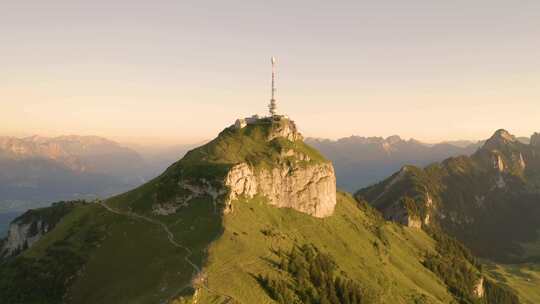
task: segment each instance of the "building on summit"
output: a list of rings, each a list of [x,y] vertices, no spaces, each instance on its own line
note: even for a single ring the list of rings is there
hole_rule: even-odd
[[[268,107],[270,116],[265,117],[261,117],[258,115],[254,115],[250,117],[237,119],[234,125],[235,128],[240,129],[244,128],[248,125],[256,123],[260,123],[264,121],[270,122],[273,120],[278,121],[282,119],[288,119],[287,115],[277,115],[277,102],[275,98],[276,96],[276,85],[275,87],[276,79],[276,65],[277,61],[276,61],[275,57],[271,57],[272,70],[271,83],[271,96],[270,103]]]

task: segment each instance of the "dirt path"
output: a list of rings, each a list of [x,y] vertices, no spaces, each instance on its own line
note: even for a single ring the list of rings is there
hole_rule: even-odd
[[[201,282],[201,286],[210,293],[223,297],[226,299],[222,304],[229,303],[239,303],[232,297],[227,295],[221,294],[213,290],[208,287],[206,278],[202,275],[203,273],[200,267],[191,261],[190,257],[193,255],[193,252],[187,247],[177,242],[174,235],[170,230],[166,224],[162,222],[152,218],[129,211],[122,211],[111,207],[107,205],[103,200],[97,203],[108,211],[115,214],[140,219],[153,224],[160,226],[167,236],[168,241],[175,247],[183,249],[187,254],[183,259],[194,269],[193,277],[194,277],[200,274],[202,278]],[[177,293],[178,294],[185,289],[192,285],[189,283],[181,287]],[[169,299],[164,303],[168,303],[173,299]]]

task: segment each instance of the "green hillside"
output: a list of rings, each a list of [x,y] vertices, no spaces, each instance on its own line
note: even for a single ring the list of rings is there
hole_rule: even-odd
[[[263,276],[290,281],[290,276],[277,268],[279,252],[287,252],[296,246],[310,245],[330,256],[337,266],[342,277],[352,280],[361,287],[363,303],[452,303],[453,297],[443,279],[424,265],[426,257],[437,253],[437,243],[422,230],[407,228],[384,221],[377,213],[365,204],[358,205],[348,194],[340,194],[335,214],[327,219],[317,219],[293,210],[270,207],[262,198],[236,202],[235,212],[220,220],[209,201],[199,201],[180,215],[159,218],[174,235],[175,242],[189,249],[174,246],[160,225],[138,217],[135,213],[116,214],[97,204],[82,204],[65,217],[55,229],[24,254],[0,267],[0,295],[14,303],[57,303],[63,298],[73,303],[154,303],[181,298],[182,293],[190,299],[195,289],[199,303],[222,303],[231,297],[237,303],[273,303],[270,296],[258,279]],[[204,271],[190,288],[193,271],[200,267]],[[24,273],[35,273],[32,278],[25,277]]]
[[[421,231],[403,228],[383,221],[368,207],[359,208],[351,197],[345,194],[340,194],[335,215],[325,219],[317,219],[290,209],[277,209],[267,205],[262,198],[238,202],[234,213],[224,219],[224,235],[210,247],[207,270],[208,286],[214,293],[203,288],[200,296],[204,303],[219,303],[220,294],[229,296],[241,303],[270,303],[271,299],[257,280],[258,275],[270,276],[275,279],[281,278],[287,280],[289,276],[273,265],[279,261],[277,253],[290,251],[294,246],[311,245],[332,257],[345,277],[355,280],[363,289],[366,303],[409,303],[414,299],[425,299],[425,303],[451,303],[451,296],[436,276],[421,264],[422,258],[426,253],[434,251],[433,240]]]
[[[538,303],[540,295],[539,281],[540,249],[540,146],[522,143],[504,130],[499,130],[474,155],[451,158],[422,168],[407,166],[389,178],[377,184],[358,191],[355,195],[358,199],[365,199],[389,218],[395,218],[401,211],[421,220],[423,229],[441,229],[462,241],[477,255],[485,259],[490,266],[485,269],[495,278],[516,291],[523,303]]]
[[[50,214],[56,225],[33,245],[16,256],[2,259],[0,266],[0,299],[7,303],[82,303],[305,303],[330,304],[353,303],[519,303],[513,292],[497,283],[500,279],[491,272],[485,272],[479,262],[458,242],[440,233],[404,227],[384,220],[381,215],[365,202],[359,203],[348,194],[339,192],[334,214],[324,218],[316,218],[293,209],[272,207],[265,197],[241,198],[233,202],[234,211],[225,215],[219,202],[221,181],[230,167],[241,162],[249,163],[254,169],[294,163],[296,169],[327,161],[298,138],[272,137],[284,130],[283,120],[265,121],[240,129],[228,128],[211,142],[190,152],[160,176],[139,188],[101,202],[89,203],[80,202],[55,205],[62,211],[60,219],[57,213],[44,209],[40,214]],[[173,212],[155,212],[156,204],[174,205]],[[483,278],[485,290],[478,297],[475,287]],[[193,185],[201,185],[212,191],[198,193]]]
[[[495,279],[516,291],[519,296],[522,303],[527,304],[533,304],[540,303],[540,292],[539,288],[540,284],[540,263],[510,264],[497,264],[489,263],[486,268],[487,272]]]

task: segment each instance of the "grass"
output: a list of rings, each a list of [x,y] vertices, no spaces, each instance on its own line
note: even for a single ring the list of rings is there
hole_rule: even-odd
[[[540,264],[536,263],[514,264],[497,264],[489,263],[486,268],[489,274],[500,281],[505,285],[515,290],[523,304],[535,304],[540,303]]]
[[[69,297],[75,303],[157,303],[172,296],[180,290],[181,286],[190,280],[193,269],[183,260],[187,253],[183,250],[171,245],[159,226],[139,220],[135,220],[121,216],[114,216],[115,223],[108,232],[105,240],[92,256],[86,265],[84,273],[78,278],[70,290]]]
[[[69,293],[73,303],[160,303],[186,291],[194,273],[194,269],[185,259],[188,253],[185,249],[176,247],[170,243],[163,229],[158,225],[139,219],[135,219],[122,215],[109,215],[114,222],[109,225],[106,238],[95,251],[85,267],[85,271],[75,282]],[[221,217],[215,213],[213,204],[209,198],[193,200],[189,207],[182,208],[176,215],[154,217],[166,223],[178,242],[194,253],[188,257],[194,263],[202,266],[206,259],[206,249],[209,243],[221,234]],[[132,202],[125,200],[128,196],[121,202],[117,197],[115,203],[120,206],[128,207]],[[105,278],[104,273],[108,274]]]
[[[272,266],[275,256],[272,252],[276,250],[289,250],[295,244],[313,244],[323,252],[330,254],[347,276],[361,283],[371,303],[410,303],[411,299],[425,299],[425,303],[451,303],[452,299],[445,287],[435,275],[422,266],[421,261],[425,251],[433,251],[433,240],[423,232],[384,223],[368,215],[357,207],[355,201],[348,195],[340,193],[335,214],[327,219],[317,219],[290,209],[278,209],[270,206],[261,198],[236,203],[235,212],[225,218],[224,224],[225,230],[223,236],[210,247],[208,264],[206,268],[210,288],[222,294],[230,296],[242,303],[273,303],[254,277],[260,274],[283,275]],[[202,303],[215,303],[219,297],[214,294],[202,291]]]
[[[66,293],[67,301],[73,303],[161,303],[188,291],[195,270],[185,259],[188,254],[187,250],[175,246],[169,241],[163,228],[154,223],[124,215],[117,215],[96,204],[84,204],[76,207],[57,225],[53,231],[47,234],[34,246],[12,262],[13,267],[0,267],[0,271],[6,281],[0,280],[0,298],[4,295],[16,303],[58,303]],[[206,198],[196,200],[176,214],[162,218],[174,235],[177,242],[188,248],[192,253],[188,259],[201,267],[206,259],[206,247],[221,234],[221,216],[216,213],[212,201]],[[115,198],[115,204],[131,210],[129,199],[140,194],[144,197],[144,186],[140,193],[136,190],[129,195]],[[18,277],[22,269],[19,263],[25,263],[28,272],[35,272],[39,274],[33,281]],[[54,281],[60,283],[47,287],[47,274],[54,274]],[[12,299],[21,294],[26,295],[20,302]],[[35,284],[42,285],[45,290],[35,288]],[[16,282],[9,282],[10,278],[16,278]]]
[[[301,141],[292,142],[283,138],[278,138],[268,141],[267,139],[273,128],[279,128],[281,124],[288,123],[287,121],[280,121],[271,123],[262,123],[252,124],[242,129],[228,128],[221,132],[218,137],[202,147],[198,148],[187,153],[185,157],[178,163],[186,167],[192,165],[204,163],[209,164],[228,164],[228,165],[246,162],[254,166],[272,166],[276,164],[276,160],[282,157],[282,152],[286,152],[290,150],[309,156],[311,162],[324,162],[328,161],[318,152]]]
[[[275,268],[276,250],[289,251],[294,245],[311,244],[331,256],[345,276],[358,282],[362,288],[367,303],[455,303],[441,279],[421,265],[425,255],[435,251],[435,241],[421,230],[403,227],[383,221],[380,215],[364,203],[358,204],[349,194],[339,193],[335,215],[322,219],[315,218],[288,208],[277,209],[260,197],[235,202],[235,211],[223,218],[214,212],[214,206],[209,198],[198,199],[174,215],[152,217],[167,224],[178,242],[194,251],[190,260],[203,267],[209,289],[201,289],[198,303],[221,303],[230,297],[241,303],[273,303],[255,278],[262,274],[287,279],[287,275]],[[111,213],[96,204],[84,204],[76,207],[48,234],[22,256],[27,261],[54,261],[39,267],[60,267],[65,278],[77,274],[67,290],[66,302],[74,303],[159,303],[189,293],[187,287],[192,279],[193,268],[184,260],[188,252],[171,244],[160,226],[140,219]],[[499,266],[489,273],[506,278],[506,284],[516,289],[527,303],[537,303],[534,288],[539,283],[538,269],[531,266],[530,270]],[[128,194],[111,199],[110,205],[123,210],[131,210],[150,197],[156,185],[152,183]],[[32,281],[19,286],[18,292],[36,292],[32,289],[41,281]],[[38,268],[39,273],[53,273],[60,270],[51,268]],[[56,301],[19,301],[14,303],[56,303]],[[65,256],[72,261],[63,267]],[[50,297],[63,295],[59,291]]]

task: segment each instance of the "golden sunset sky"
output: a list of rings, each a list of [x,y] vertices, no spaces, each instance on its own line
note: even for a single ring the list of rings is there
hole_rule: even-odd
[[[540,129],[540,1],[459,0],[455,1],[402,0],[382,1],[126,1],[29,0],[25,1],[2,1],[0,11],[0,135],[23,136],[35,134],[51,136],[65,134],[99,135],[123,141],[174,143],[190,143],[211,138],[239,117],[266,113],[270,90],[270,55],[278,58],[278,109],[296,121],[306,136],[335,138],[353,135],[386,136],[397,134],[429,142],[458,139],[480,139],[488,137],[497,129],[504,128],[517,135],[528,136]]]

